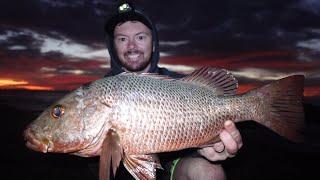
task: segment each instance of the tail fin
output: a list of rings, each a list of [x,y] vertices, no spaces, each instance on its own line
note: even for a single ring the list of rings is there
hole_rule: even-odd
[[[300,131],[304,125],[304,112],[302,104],[303,97],[304,77],[303,75],[294,75],[276,81],[270,84],[264,86],[260,88],[253,90],[250,94],[252,93],[257,95],[262,94],[264,97],[264,102],[263,109],[264,113],[267,113],[267,116],[259,116],[265,118],[259,120],[259,122],[276,132],[280,135],[285,137],[290,140],[295,142],[299,142],[303,141],[303,137]]]

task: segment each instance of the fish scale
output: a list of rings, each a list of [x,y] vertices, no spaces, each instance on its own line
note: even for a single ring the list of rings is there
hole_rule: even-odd
[[[152,77],[145,77],[141,82],[138,76],[127,76],[117,83],[117,89],[122,91],[120,97],[115,97],[116,100],[113,106],[115,114],[115,120],[119,126],[124,127],[124,132],[119,132],[121,140],[124,145],[125,152],[129,154],[140,154],[182,149],[182,147],[196,147],[210,140],[220,132],[216,129],[221,129],[225,120],[222,115],[231,113],[226,111],[228,102],[233,100],[227,99],[223,99],[214,94],[209,88],[205,88],[182,82],[177,82],[173,80],[164,81],[161,79],[156,79]],[[184,95],[192,89],[192,95]],[[184,132],[188,132],[188,135],[183,136]],[[104,91],[104,88],[101,88],[97,91]],[[154,88],[160,85],[162,88]],[[245,114],[241,118],[247,118]],[[234,118],[228,118],[234,121],[235,115]],[[143,141],[139,141],[142,137]],[[180,142],[187,142],[182,144]],[[159,135],[165,135],[164,137]]]

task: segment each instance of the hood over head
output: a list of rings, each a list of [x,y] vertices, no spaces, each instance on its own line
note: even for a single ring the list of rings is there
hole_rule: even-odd
[[[123,67],[117,55],[114,45],[114,30],[117,24],[122,23],[129,21],[138,21],[142,23],[148,27],[151,30],[152,34],[152,45],[151,64],[149,72],[156,73],[159,71],[158,65],[159,57],[160,57],[157,30],[155,26],[149,18],[144,14],[140,11],[134,8],[131,4],[127,3],[124,3],[117,7],[117,12],[106,22],[105,29],[107,37],[106,44],[107,42],[107,46],[110,56],[110,60],[111,68],[109,72],[105,75],[108,76],[116,75],[123,72],[124,72]]]

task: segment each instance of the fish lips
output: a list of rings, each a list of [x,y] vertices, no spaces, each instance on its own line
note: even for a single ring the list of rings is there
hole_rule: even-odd
[[[59,153],[75,153],[83,149],[83,144],[85,144],[85,142],[79,141],[77,141],[65,143],[54,142],[44,136],[42,137],[33,133],[31,128],[29,128],[24,131],[24,137],[26,141],[25,145],[30,149],[36,151],[46,153],[50,152]]]
[[[28,130],[25,130],[24,135],[26,141],[26,146],[30,149],[41,152],[46,153],[50,151],[50,141],[46,138],[37,139],[30,129],[26,129]]]

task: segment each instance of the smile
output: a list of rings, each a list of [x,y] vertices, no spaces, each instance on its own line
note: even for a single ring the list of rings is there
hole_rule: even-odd
[[[133,61],[139,61],[141,56],[141,53],[134,53],[130,54],[127,54],[126,57],[128,60]]]
[[[130,57],[128,58],[133,59],[138,58],[140,54],[132,54],[127,56]]]

